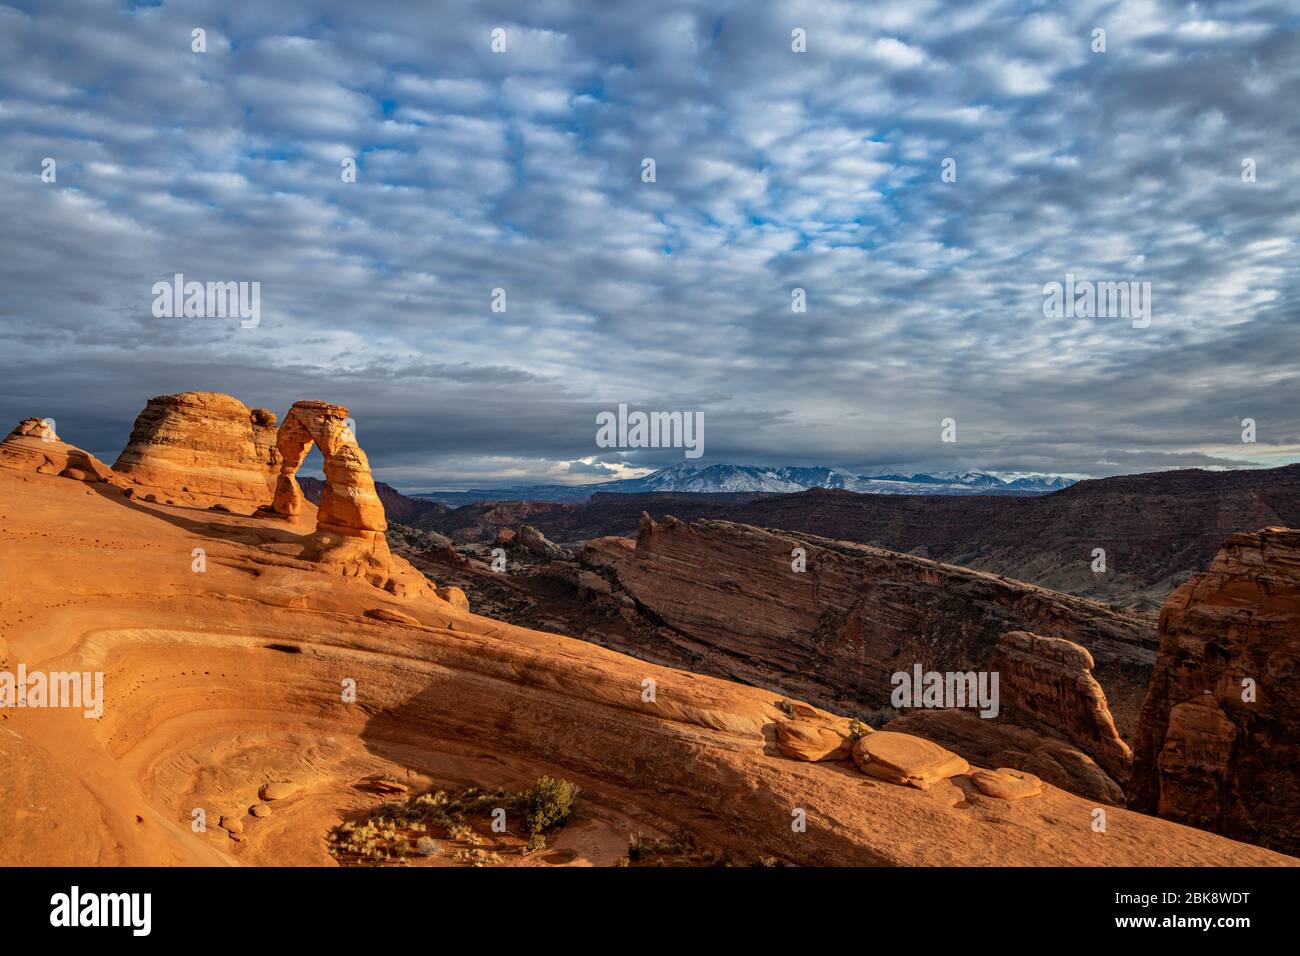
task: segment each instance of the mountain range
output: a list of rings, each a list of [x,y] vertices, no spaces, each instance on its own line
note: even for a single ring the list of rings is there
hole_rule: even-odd
[[[511,500],[581,502],[598,493],[765,493],[786,494],[821,488],[872,494],[943,495],[1037,495],[1059,490],[1075,484],[1074,480],[1053,475],[1029,475],[1007,480],[985,471],[857,475],[836,468],[787,466],[772,468],[719,463],[702,467],[685,462],[640,477],[580,485],[544,484],[461,491],[431,491],[412,496],[453,504]]]

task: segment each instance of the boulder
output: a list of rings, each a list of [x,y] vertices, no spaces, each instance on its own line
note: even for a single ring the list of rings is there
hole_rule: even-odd
[[[844,759],[849,757],[854,743],[847,728],[847,720],[841,723],[830,719],[819,719],[797,718],[786,721],[779,721],[776,726],[777,746],[781,753],[794,759],[813,761]]]
[[[852,756],[855,763],[864,774],[896,784],[911,786],[925,791],[934,783],[947,778],[967,773],[970,768],[966,760],[930,741],[907,734],[887,731],[879,731],[860,738],[853,745]]]
[[[1071,743],[1050,733],[1033,729],[1001,719],[1009,713],[1004,709],[996,720],[981,718],[975,711],[954,709],[917,709],[889,722],[881,729],[913,734],[931,740],[960,755],[974,765],[1006,767],[1032,774],[1061,789],[1098,803],[1123,807],[1126,803],[1125,791],[1090,756]]]
[[[980,791],[986,795],[1000,799],[1012,801],[1040,795],[1042,787],[1041,780],[1033,774],[1010,768],[1000,768],[995,771],[976,769],[971,772],[971,780]]]
[[[302,789],[300,785],[290,782],[270,782],[263,785],[259,792],[260,798],[265,801],[273,801],[287,799],[300,793]]]
[[[538,529],[530,525],[525,525],[518,530],[512,543],[537,556],[551,559],[565,558],[570,556],[568,550],[553,543]]]
[[[452,586],[436,587],[436,595],[458,609],[468,612],[470,608],[468,597],[460,587]]]

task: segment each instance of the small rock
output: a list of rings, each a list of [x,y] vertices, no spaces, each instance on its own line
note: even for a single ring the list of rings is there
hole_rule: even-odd
[[[1041,780],[1033,774],[1009,768],[1000,768],[995,771],[980,769],[974,770],[970,775],[974,784],[982,793],[995,798],[1012,801],[1039,795],[1042,787]]]
[[[249,809],[250,814],[255,817],[262,818],[269,816],[272,812],[272,808],[262,803],[251,805]]]
[[[818,761],[848,758],[853,742],[844,728],[836,726],[831,720],[800,718],[778,722],[776,727],[778,748],[784,756],[807,761]]]
[[[908,734],[886,731],[878,731],[862,737],[853,745],[852,758],[862,772],[870,776],[900,785],[906,785],[926,790],[937,781],[968,772],[970,768],[965,759],[928,740]]]
[[[301,792],[302,788],[297,784],[289,782],[265,783],[258,793],[262,800],[271,801],[287,799]]]
[[[238,834],[243,832],[244,827],[243,823],[239,818],[230,816],[222,816],[219,822],[219,826],[232,834]]]

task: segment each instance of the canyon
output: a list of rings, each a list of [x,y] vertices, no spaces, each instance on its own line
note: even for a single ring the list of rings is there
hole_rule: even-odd
[[[1149,791],[1151,752],[1171,749],[1161,725],[1226,732],[1219,723],[1166,717],[1220,677],[1180,662],[1197,614],[1237,615],[1223,656],[1257,673],[1269,720],[1240,723],[1221,779],[1237,782],[1286,750],[1288,711],[1273,700],[1290,661],[1290,539],[1275,531],[1212,570],[1161,622],[1004,576],[865,545],[723,521],[640,518],[635,539],[598,537],[571,549],[527,523],[460,549],[419,529],[393,524],[341,405],[299,401],[279,419],[214,392],[152,398],[116,468],[99,471],[71,445],[57,447],[28,419],[0,447],[0,667],[103,673],[103,713],[95,719],[58,709],[0,708],[0,751],[12,772],[0,779],[0,863],[48,865],[336,865],[328,835],[382,804],[384,790],[517,789],[545,775],[581,786],[579,812],[544,852],[508,853],[498,866],[617,865],[647,840],[688,839],[718,861],[807,865],[1294,865],[1291,855],[1123,806],[1134,738],[1133,778]],[[886,713],[891,675],[903,661],[945,671],[997,667],[1004,675],[1004,708],[995,722],[960,711]],[[1163,812],[1226,829],[1172,760],[1161,761]],[[327,468],[317,507],[295,475],[310,444],[322,448]],[[930,714],[961,718],[948,729],[907,722]],[[1277,770],[1270,786],[1294,796],[1295,776]],[[491,547],[507,554],[506,571],[491,571]],[[1097,806],[1106,806],[1105,830],[1093,827]]]

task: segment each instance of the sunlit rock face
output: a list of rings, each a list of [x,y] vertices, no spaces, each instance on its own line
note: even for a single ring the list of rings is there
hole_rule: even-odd
[[[276,415],[265,409],[251,409],[230,395],[214,392],[185,392],[151,398],[136,420],[128,443],[112,469],[136,489],[138,495],[153,494],[159,501],[203,507],[219,505],[234,512],[248,514],[270,501],[277,462],[275,449]]]

